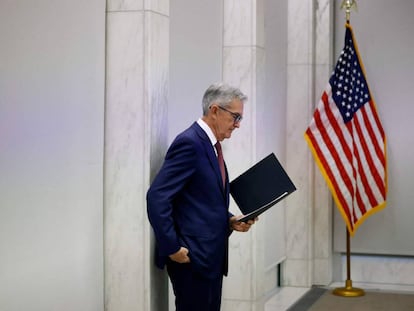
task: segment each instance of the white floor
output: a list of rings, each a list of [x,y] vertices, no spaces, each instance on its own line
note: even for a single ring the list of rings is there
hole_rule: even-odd
[[[283,287],[279,292],[270,299],[268,301],[265,306],[265,311],[285,311],[305,294],[310,288],[294,287]]]

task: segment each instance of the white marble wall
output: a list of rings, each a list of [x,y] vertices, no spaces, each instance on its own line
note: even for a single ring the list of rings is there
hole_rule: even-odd
[[[263,120],[257,120],[259,106],[264,104],[265,53],[264,46],[264,0],[224,0],[223,80],[240,87],[248,96],[249,100],[245,107],[245,117],[241,126],[229,141],[225,143],[224,147],[230,174],[236,177],[263,156],[258,153],[258,144],[262,143],[262,138],[258,137],[257,130],[258,122],[267,122]],[[223,310],[263,310],[266,295],[276,288],[277,274],[275,265],[269,268],[265,264],[265,248],[266,242],[264,223],[247,234],[232,234],[230,241],[230,264],[229,277],[225,279],[223,293]],[[240,213],[233,204],[232,209],[235,213]]]
[[[331,207],[330,196],[320,175],[316,174],[313,160],[303,137],[321,93],[319,94],[328,81],[330,70],[332,27],[332,1],[315,1],[290,0],[288,4],[288,61],[287,130],[287,168],[297,182],[298,190],[296,194],[287,199],[289,207],[286,211],[287,235],[287,259],[283,266],[283,284],[287,286],[304,286],[308,287],[314,284],[329,284],[332,276],[331,223]]]
[[[310,184],[313,194],[313,215],[309,220],[313,227],[314,236],[312,257],[313,259],[312,274],[311,272],[312,285],[328,285],[332,280],[333,275],[332,260],[332,198],[325,181],[313,161],[312,163],[313,171],[313,179]],[[308,109],[309,117],[309,121],[327,83],[332,71],[333,52],[334,12],[334,6],[331,1],[327,0],[317,1],[314,8],[315,12],[315,26],[313,39],[314,43],[314,69],[312,82],[313,94],[313,99],[308,107],[313,109]]]
[[[410,257],[384,256],[351,255],[351,279],[353,283],[353,286],[371,290],[403,291],[414,292],[414,259]],[[340,259],[341,274],[337,281],[330,285],[333,287],[343,287],[347,278],[346,257],[344,254]]]
[[[287,120],[288,127],[287,136],[287,169],[297,183],[298,190],[293,197],[287,198],[289,207],[286,212],[287,232],[287,259],[283,266],[284,284],[292,286],[311,286],[312,232],[312,194],[309,185],[311,174],[310,156],[304,143],[303,134],[310,119],[309,114],[313,99],[311,90],[312,80],[312,60],[313,52],[312,47],[313,29],[312,25],[313,3],[309,1],[294,0],[289,2],[288,7],[288,61]]]
[[[167,116],[168,76],[169,22],[169,1],[135,1],[107,0],[107,45],[105,155],[105,308],[109,311],[156,310],[167,309],[166,274],[155,269],[152,260],[152,236],[146,214],[145,196],[153,173],[159,166],[166,147],[167,139],[166,120]]]

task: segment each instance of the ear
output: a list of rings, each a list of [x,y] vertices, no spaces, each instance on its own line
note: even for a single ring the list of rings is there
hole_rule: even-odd
[[[215,104],[213,103],[210,107],[210,109],[209,107],[210,112],[209,114],[213,117],[215,117],[216,116],[219,109],[218,110],[217,104]]]

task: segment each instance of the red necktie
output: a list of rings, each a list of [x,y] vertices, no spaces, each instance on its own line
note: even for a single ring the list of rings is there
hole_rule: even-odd
[[[217,151],[218,161],[221,173],[223,184],[223,188],[225,185],[226,176],[225,173],[225,168],[223,155],[221,146],[220,142],[217,142],[215,145]]]

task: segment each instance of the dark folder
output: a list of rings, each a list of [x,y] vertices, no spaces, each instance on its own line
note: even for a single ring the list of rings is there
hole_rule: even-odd
[[[248,222],[248,220],[253,219],[267,210],[296,190],[296,188],[286,172],[277,159],[273,152],[246,171],[230,183],[230,193],[241,211],[245,216],[238,221]]]

